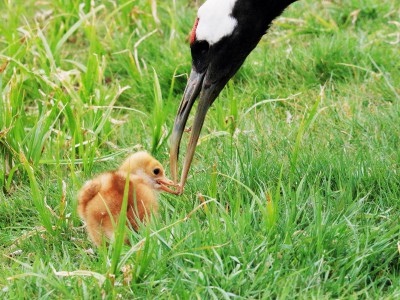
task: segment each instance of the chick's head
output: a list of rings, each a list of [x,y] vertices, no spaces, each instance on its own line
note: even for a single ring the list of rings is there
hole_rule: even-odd
[[[175,186],[174,182],[166,177],[164,169],[160,162],[148,153],[143,151],[130,155],[124,162],[118,170],[137,175],[143,178],[157,190],[163,190],[170,193],[174,194],[177,193],[166,186]]]

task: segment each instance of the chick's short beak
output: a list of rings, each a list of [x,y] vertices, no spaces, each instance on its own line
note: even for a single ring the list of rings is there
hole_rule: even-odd
[[[176,187],[177,185],[171,180],[166,177],[162,177],[156,180],[156,183],[160,185],[159,189],[169,193],[171,194],[178,195],[179,193],[179,191],[176,191],[168,187],[169,186],[171,186]]]

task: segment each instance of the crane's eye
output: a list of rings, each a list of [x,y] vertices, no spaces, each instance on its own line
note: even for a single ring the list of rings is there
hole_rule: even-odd
[[[203,40],[204,41],[196,41],[191,45],[192,55],[201,56],[203,56],[207,54],[209,50],[210,47],[208,42]]]
[[[209,63],[209,58],[210,46],[208,42],[206,41],[195,41],[191,46],[192,62],[193,66],[196,71],[200,73],[204,72],[207,68]]]
[[[160,168],[155,168],[153,171],[154,175],[158,175],[160,172],[161,171]]]

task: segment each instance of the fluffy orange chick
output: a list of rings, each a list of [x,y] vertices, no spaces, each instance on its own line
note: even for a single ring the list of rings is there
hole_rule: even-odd
[[[103,234],[108,240],[112,240],[114,236],[114,229],[113,222],[116,224],[118,220],[123,200],[126,180],[129,176],[129,185],[127,215],[127,220],[135,231],[138,229],[138,221],[145,223],[150,219],[151,213],[157,213],[158,207],[158,191],[164,191],[174,194],[177,192],[167,187],[175,184],[166,177],[162,166],[156,159],[146,152],[138,152],[128,157],[117,170],[101,174],[97,177],[87,182],[78,193],[78,212],[81,218],[86,222],[88,235],[97,246],[101,245]]]

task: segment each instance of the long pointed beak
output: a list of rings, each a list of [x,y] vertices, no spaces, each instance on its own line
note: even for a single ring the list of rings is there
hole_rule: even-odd
[[[184,94],[179,107],[174,123],[173,131],[170,140],[170,166],[172,178],[176,183],[178,180],[178,161],[179,151],[181,140],[188,117],[192,107],[196,99],[200,92],[204,76],[204,73],[201,74],[193,70],[192,70],[185,89]]]
[[[193,125],[191,130],[191,134],[185,158],[180,181],[177,193],[182,194],[183,190],[194,154],[207,111],[218,95],[224,84],[213,83],[209,84],[203,83],[205,74],[199,74],[192,70],[187,86],[176,117],[171,138],[170,161],[171,174],[175,182],[177,181],[179,148],[182,136],[190,111],[197,96],[200,92],[200,97]]]

